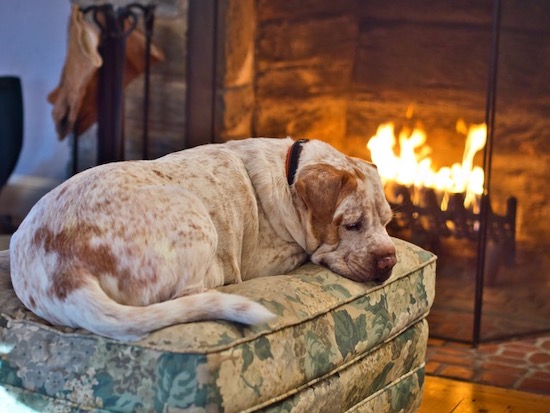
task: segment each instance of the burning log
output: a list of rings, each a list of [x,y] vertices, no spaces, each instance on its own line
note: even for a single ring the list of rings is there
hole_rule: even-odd
[[[394,212],[394,219],[390,227],[395,231],[400,232],[406,229],[423,232],[428,232],[441,237],[461,239],[477,240],[479,234],[480,220],[480,214],[464,206],[465,193],[456,193],[450,195],[448,208],[444,210],[439,207],[434,189],[428,188],[407,187],[396,183],[386,184],[386,190],[391,192],[388,198]],[[488,229],[490,238],[498,243],[515,243],[515,226],[517,202],[516,198],[510,197],[507,202],[507,207],[504,215],[498,215],[490,208]]]

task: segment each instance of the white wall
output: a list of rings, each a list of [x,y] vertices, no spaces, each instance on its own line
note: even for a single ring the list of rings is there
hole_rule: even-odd
[[[68,141],[58,142],[51,114],[52,107],[46,100],[47,95],[58,83],[66,52],[67,26],[70,9],[70,0],[0,0],[0,75],[13,75],[21,77],[23,92],[24,118],[24,139],[23,148],[14,175],[30,175],[59,181],[66,177],[69,158]]]

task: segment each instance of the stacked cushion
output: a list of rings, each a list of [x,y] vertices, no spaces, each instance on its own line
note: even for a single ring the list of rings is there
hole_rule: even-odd
[[[428,330],[425,318],[433,302],[435,287],[435,256],[411,244],[395,239],[399,259],[391,278],[382,285],[373,283],[361,284],[341,277],[322,267],[309,263],[286,275],[254,279],[240,284],[221,287],[223,291],[241,294],[261,303],[279,316],[273,322],[250,327],[222,321],[199,322],[177,325],[156,331],[140,342],[128,343],[102,338],[86,331],[51,326],[25,309],[15,296],[8,282],[8,251],[0,252],[0,399],[4,398],[11,409],[26,406],[38,411],[157,412],[185,411],[196,412],[286,411],[303,412],[373,412],[414,411],[420,404],[424,373],[424,361]]]

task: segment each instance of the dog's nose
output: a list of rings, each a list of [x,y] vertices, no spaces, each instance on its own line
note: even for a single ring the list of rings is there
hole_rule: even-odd
[[[375,280],[378,282],[383,282],[387,280],[391,275],[393,268],[397,262],[395,246],[391,245],[386,248],[376,251],[375,260],[376,267],[375,268]]]
[[[379,270],[388,270],[392,269],[395,265],[397,261],[396,256],[394,253],[383,256],[378,256],[377,259],[377,266]]]

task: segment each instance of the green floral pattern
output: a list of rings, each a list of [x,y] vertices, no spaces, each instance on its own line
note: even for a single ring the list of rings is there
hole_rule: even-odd
[[[355,283],[314,264],[307,264],[287,275],[251,280],[238,285],[224,286],[220,290],[241,294],[260,302],[280,316],[268,324],[249,327],[221,321],[198,322],[173,326],[153,333],[141,342],[125,343],[99,337],[85,331],[50,326],[24,308],[6,283],[9,264],[6,252],[0,252],[0,354],[0,391],[9,396],[14,405],[31,407],[37,411],[190,412],[288,411],[297,412],[335,412],[350,409],[355,412],[413,412],[420,403],[423,379],[423,366],[428,330],[424,319],[433,302],[435,287],[435,256],[402,240],[395,240],[398,251],[398,263],[391,278],[383,285]]]

